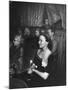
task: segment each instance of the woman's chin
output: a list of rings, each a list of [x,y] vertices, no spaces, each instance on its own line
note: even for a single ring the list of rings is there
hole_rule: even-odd
[[[41,45],[40,48],[43,48]]]
[[[44,74],[45,74],[44,80],[45,80],[49,77],[49,73],[45,72]]]

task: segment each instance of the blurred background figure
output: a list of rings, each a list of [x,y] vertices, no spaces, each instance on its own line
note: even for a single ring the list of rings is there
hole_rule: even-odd
[[[21,43],[21,35],[16,35],[13,42],[14,44],[14,46],[19,47]]]
[[[30,31],[28,27],[25,27],[24,34],[24,36],[29,36],[30,35]]]
[[[34,49],[38,49],[39,47],[38,42],[40,34],[40,28],[36,28],[35,33],[34,40],[34,44],[33,45]]]
[[[40,33],[40,29],[38,28],[37,27],[35,33],[36,37],[39,37]]]
[[[54,29],[53,31],[50,27],[47,31],[50,38],[51,38],[52,42],[52,53],[55,53],[57,48],[57,40],[56,39]]]
[[[48,19],[45,19],[45,25],[49,25]]]
[[[58,73],[58,44],[57,39],[55,33],[56,32],[52,29],[50,27],[47,31],[50,38],[51,38],[52,44],[52,58],[51,58],[53,61],[53,65],[55,69],[54,72],[55,70],[54,74],[55,72],[56,83],[57,81],[58,76],[59,78]]]
[[[49,27],[50,27],[48,19],[45,19],[44,22],[45,24],[44,25],[47,30]]]
[[[45,32],[42,28],[41,33],[45,33]]]
[[[20,73],[22,72],[23,62],[23,52],[22,39],[22,35],[19,34],[19,33],[14,37],[13,44],[13,45],[10,49],[10,72],[13,73],[11,71],[15,70],[14,71],[15,73],[13,74],[17,73],[15,74]]]

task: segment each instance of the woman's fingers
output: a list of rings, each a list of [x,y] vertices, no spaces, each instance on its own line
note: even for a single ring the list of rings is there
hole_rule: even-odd
[[[31,74],[32,73],[32,69],[31,68],[28,70],[28,74]]]

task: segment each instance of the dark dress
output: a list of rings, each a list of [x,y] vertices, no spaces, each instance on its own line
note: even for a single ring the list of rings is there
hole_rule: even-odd
[[[55,69],[53,64],[55,64],[52,62],[53,61],[52,59],[54,58],[51,56],[49,57],[49,59],[48,59],[49,61],[48,61],[48,64],[46,68],[42,67],[42,64],[41,64],[42,63],[42,60],[40,59],[39,56],[36,55],[34,61],[33,61],[35,63],[35,65],[37,65],[37,70],[41,72],[46,72],[49,73],[49,77],[45,80],[38,75],[34,72],[31,74],[31,80],[28,83],[29,84],[29,87],[43,87],[43,86],[52,86],[52,85],[55,85],[55,82],[57,82],[55,81],[55,74],[54,74],[54,71]],[[53,68],[52,68],[52,65],[53,65]],[[50,59],[51,59],[51,60]],[[52,61],[51,61],[52,60]]]
[[[36,66],[37,64],[37,70],[41,72],[45,72],[49,73],[49,77],[45,80],[39,76],[39,75],[34,72],[32,74],[28,74],[27,71],[23,72],[22,74],[17,76],[17,78],[21,79],[22,80],[26,83],[27,83],[27,84],[29,88],[34,87],[39,87],[52,86],[56,85],[55,74],[55,69],[54,65],[55,65],[53,61],[53,56],[51,55],[48,60],[48,64],[46,68],[42,67],[42,63],[41,65],[42,61],[36,54],[33,62],[33,64],[34,62]]]

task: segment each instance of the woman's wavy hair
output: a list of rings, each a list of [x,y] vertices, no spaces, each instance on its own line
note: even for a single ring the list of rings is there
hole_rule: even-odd
[[[40,33],[40,35],[43,35],[46,39],[46,40],[48,43],[48,47],[51,51],[52,49],[52,42],[48,34],[46,33]]]

